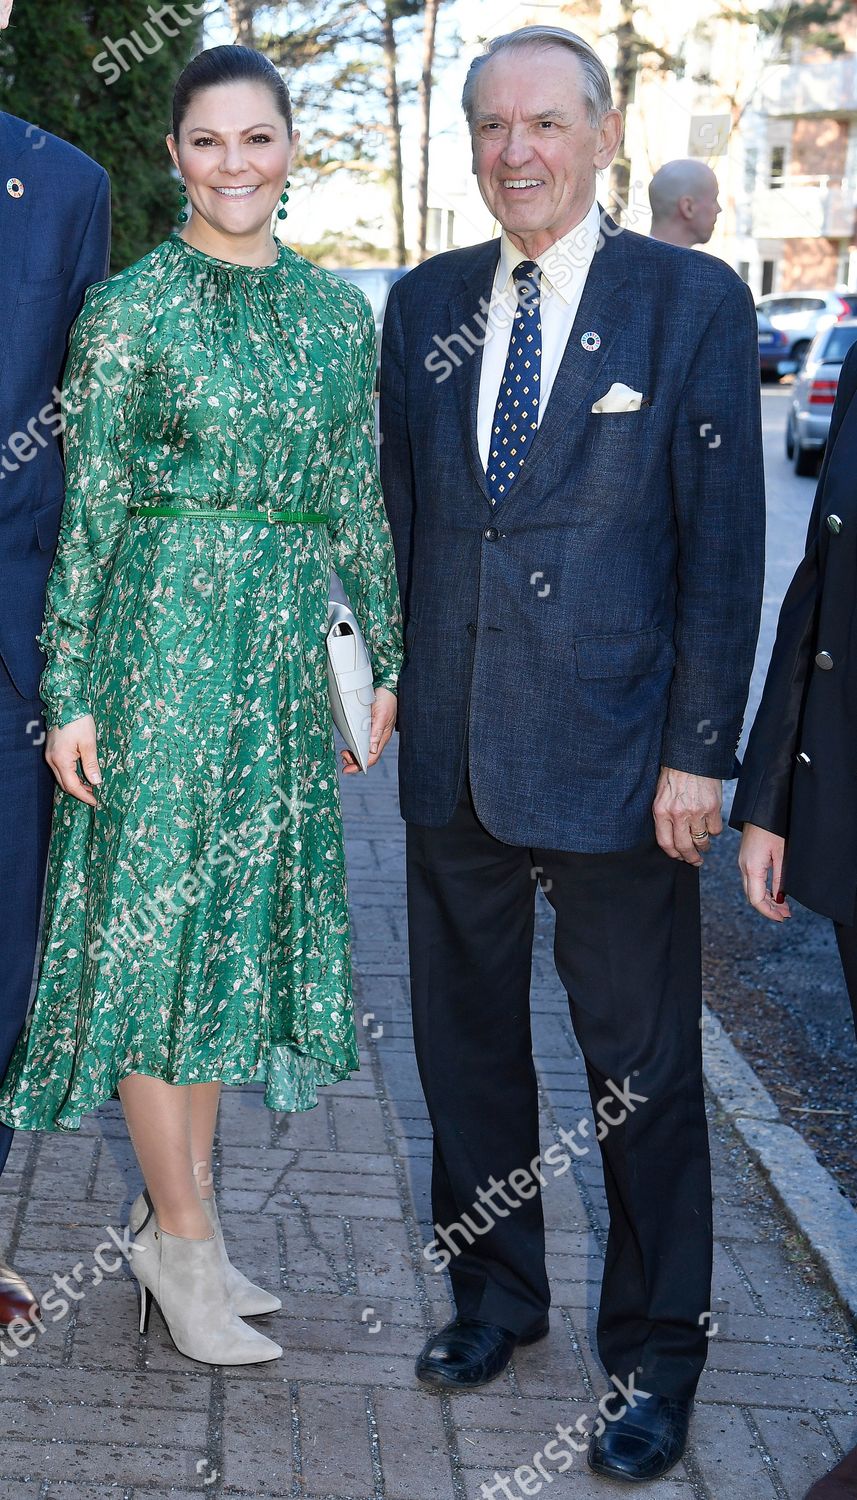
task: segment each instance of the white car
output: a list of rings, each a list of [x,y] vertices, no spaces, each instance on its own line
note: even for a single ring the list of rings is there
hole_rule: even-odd
[[[801,365],[816,334],[836,323],[857,315],[857,292],[836,292],[829,290],[800,290],[789,293],[771,294],[761,298],[756,302],[757,311],[765,315],[775,327],[785,333],[789,340],[787,358]]]
[[[787,457],[793,461],[795,473],[801,476],[814,476],[817,472],[827,442],[831,416],[842,364],[851,347],[857,342],[857,318],[827,326],[813,341],[801,368],[797,373],[790,395],[785,438]]]

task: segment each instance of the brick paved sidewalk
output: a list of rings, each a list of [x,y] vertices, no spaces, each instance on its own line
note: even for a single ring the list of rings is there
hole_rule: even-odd
[[[363,1066],[358,1079],[327,1091],[321,1107],[302,1116],[272,1116],[255,1087],[227,1092],[221,1118],[221,1211],[234,1257],[246,1272],[272,1284],[279,1265],[285,1311],[265,1323],[286,1348],[281,1362],[224,1373],[194,1365],[175,1352],[157,1312],[140,1340],[135,1289],[123,1268],[94,1284],[94,1254],[110,1226],[122,1226],[139,1183],[117,1104],[106,1107],[75,1136],[18,1136],[0,1188],[0,1242],[44,1294],[54,1274],[74,1276],[46,1314],[46,1330],[31,1348],[17,1353],[7,1340],[0,1376],[0,1500],[182,1500],[193,1495],[344,1497],[362,1500],[482,1500],[484,1483],[497,1494],[576,1500],[618,1493],[587,1475],[582,1456],[561,1476],[545,1457],[542,1472],[513,1472],[543,1451],[557,1428],[592,1412],[606,1385],[592,1353],[593,1321],[605,1224],[604,1198],[594,1154],[551,1182],[545,1196],[554,1304],[550,1339],[521,1353],[506,1377],[481,1394],[441,1399],[416,1387],[411,1362],[426,1333],[448,1315],[447,1286],[420,1253],[428,1233],[429,1131],[411,1048],[408,1019],[402,825],[397,813],[393,756],[367,779],[349,778],[345,787]],[[688,1461],[649,1493],[661,1500],[800,1500],[810,1482],[856,1438],[857,1381],[852,1336],[728,1125],[712,1119],[718,1236],[711,1356],[699,1393]],[[550,958],[550,916],[542,897],[534,987],[534,1028],[543,1094],[545,1143],[589,1113],[588,1094]]]

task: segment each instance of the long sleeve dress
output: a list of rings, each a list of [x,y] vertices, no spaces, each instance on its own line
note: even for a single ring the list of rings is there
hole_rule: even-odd
[[[377,475],[374,442],[375,330],[367,302],[357,290],[281,245],[272,267],[238,266],[211,256],[174,235],[127,270],[90,288],[73,332],[65,383],[67,494],[40,642],[48,658],[41,685],[49,728],[93,713],[102,778],[94,809],[56,787],[37,993],[30,1018],[0,1089],[0,1118],[17,1128],[72,1129],[135,1071],[176,1083],[265,1081],[265,1102],[274,1109],[301,1110],[316,1104],[316,1086],[347,1077],[357,1064],[338,771],[326,685],[325,637],[331,566],[344,584],[372,656],[375,685],[395,689],[401,661],[401,621],[392,546]],[[129,515],[129,505],[257,511],[258,518]],[[326,524],[267,522],[267,508],[321,513]]]

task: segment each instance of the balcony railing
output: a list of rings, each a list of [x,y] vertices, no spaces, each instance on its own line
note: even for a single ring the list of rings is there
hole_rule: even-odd
[[[773,185],[755,190],[752,200],[752,235],[757,238],[811,238],[822,237],[850,239],[854,232],[857,213],[857,189],[847,184],[831,187],[829,177],[792,176],[775,179]]]
[[[763,112],[773,115],[857,115],[857,54],[850,53],[821,63],[780,64],[766,71],[759,84],[756,103]]]

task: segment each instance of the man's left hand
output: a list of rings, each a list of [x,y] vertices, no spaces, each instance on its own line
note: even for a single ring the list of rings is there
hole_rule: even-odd
[[[370,768],[376,764],[390,739],[395,727],[398,700],[396,694],[385,688],[379,687],[376,691],[371,713],[370,752],[367,764]],[[343,774],[354,774],[360,771],[360,766],[350,750],[341,750]]]
[[[653,808],[657,840],[661,848],[671,857],[700,867],[703,863],[702,854],[711,849],[710,839],[722,833],[722,781],[662,766]]]

